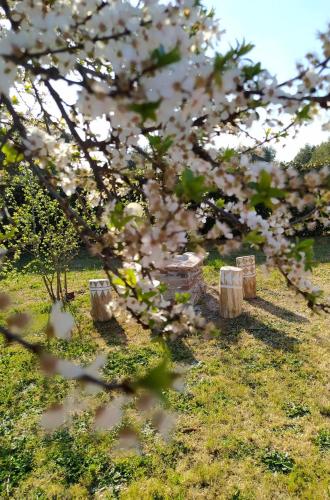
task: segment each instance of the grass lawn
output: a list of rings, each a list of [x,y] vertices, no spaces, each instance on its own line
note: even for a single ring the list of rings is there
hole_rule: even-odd
[[[148,424],[140,424],[142,441],[140,454],[113,452],[116,432],[94,434],[91,430],[91,414],[87,412],[75,418],[71,428],[64,427],[52,434],[45,434],[37,424],[43,411],[49,404],[62,401],[72,384],[59,377],[47,379],[38,371],[38,363],[34,356],[17,346],[0,344],[0,498],[34,499],[109,498],[158,500],[163,499],[330,499],[330,427],[329,372],[330,318],[311,314],[303,302],[287,289],[280,275],[275,271],[267,275],[259,268],[263,258],[258,256],[258,298],[244,304],[244,313],[235,320],[220,320],[213,295],[206,295],[199,306],[222,330],[218,338],[207,341],[197,335],[170,344],[174,362],[187,367],[186,390],[182,394],[171,391],[167,394],[167,405],[178,415],[173,439],[166,443]],[[149,334],[123,315],[100,327],[93,325],[89,315],[88,279],[104,276],[98,262],[82,254],[73,264],[69,277],[69,289],[77,294],[72,306],[79,324],[72,342],[51,341],[49,348],[63,357],[88,363],[101,351],[109,354],[103,375],[109,380],[142,372],[159,361],[161,354],[159,345],[150,341]],[[13,302],[11,311],[29,311],[34,317],[27,333],[29,339],[45,343],[45,329],[49,307],[41,280],[37,275],[18,273],[1,282],[1,289],[10,292]],[[322,238],[316,245],[315,281],[330,294],[330,238]],[[204,268],[206,282],[217,286],[222,260],[211,253]],[[233,256],[226,261],[235,262]]]

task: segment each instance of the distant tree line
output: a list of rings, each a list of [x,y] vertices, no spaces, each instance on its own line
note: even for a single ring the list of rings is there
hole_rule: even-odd
[[[317,168],[321,168],[326,165],[330,164],[330,140],[326,141],[317,146],[313,145],[307,144],[300,149],[297,154],[292,161],[287,164],[289,166],[293,166],[300,171],[304,171]]]

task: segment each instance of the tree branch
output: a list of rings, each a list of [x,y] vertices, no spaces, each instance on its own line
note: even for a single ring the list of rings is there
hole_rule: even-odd
[[[49,353],[39,344],[30,342],[21,336],[0,325],[0,332],[8,343],[16,343],[39,357],[41,362],[46,361],[49,359],[53,359],[53,356]],[[109,382],[85,372],[82,369],[82,373],[71,378],[75,380],[96,385],[108,392],[116,390],[121,390],[127,393],[134,393],[134,385],[128,381],[118,382]]]

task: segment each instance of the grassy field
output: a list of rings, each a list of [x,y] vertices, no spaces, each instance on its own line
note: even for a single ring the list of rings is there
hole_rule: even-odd
[[[0,498],[35,499],[60,499],[109,498],[158,500],[163,499],[330,499],[330,427],[329,372],[330,322],[328,317],[312,315],[301,300],[287,290],[278,272],[265,275],[260,267],[261,257],[257,259],[258,299],[245,303],[243,315],[233,320],[220,320],[213,294],[206,295],[199,306],[222,330],[218,338],[207,341],[197,335],[169,344],[174,363],[187,367],[186,390],[182,394],[171,391],[167,394],[167,404],[177,415],[176,429],[171,440],[166,442],[147,424],[141,425],[142,449],[140,454],[113,452],[116,433],[91,433],[91,416],[88,412],[76,418],[71,426],[47,435],[39,428],[40,415],[49,404],[61,401],[72,384],[58,377],[47,379],[39,372],[37,359],[17,346],[0,344]],[[92,323],[89,314],[88,280],[103,275],[97,262],[83,255],[74,262],[69,277],[70,290],[76,294],[72,307],[79,323],[72,342],[52,341],[48,347],[63,357],[88,363],[101,351],[109,354],[103,375],[109,380],[142,372],[159,361],[161,354],[159,344],[152,343],[149,334],[123,315],[100,327]],[[18,273],[1,282],[1,288],[11,294],[13,302],[12,311],[29,311],[34,317],[28,331],[28,339],[45,343],[45,329],[49,307],[41,280],[37,275]],[[315,263],[315,280],[330,294],[330,238],[317,241]],[[204,269],[206,282],[216,286],[222,260],[211,253]],[[226,262],[235,262],[231,256]]]

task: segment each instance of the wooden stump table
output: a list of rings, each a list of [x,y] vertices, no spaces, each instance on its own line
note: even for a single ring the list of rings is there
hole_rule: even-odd
[[[223,266],[220,270],[220,315],[224,318],[234,318],[240,315],[242,311],[243,295],[243,272],[239,267],[227,266]]]
[[[109,306],[110,300],[111,302],[110,284],[108,279],[93,279],[89,280],[89,284],[91,301],[91,315],[95,322],[96,321],[104,322],[109,320],[113,317]]]
[[[255,257],[253,254],[248,256],[242,256],[236,258],[236,263],[237,267],[241,268],[243,272],[243,295],[244,299],[250,299],[256,297],[256,276]]]

